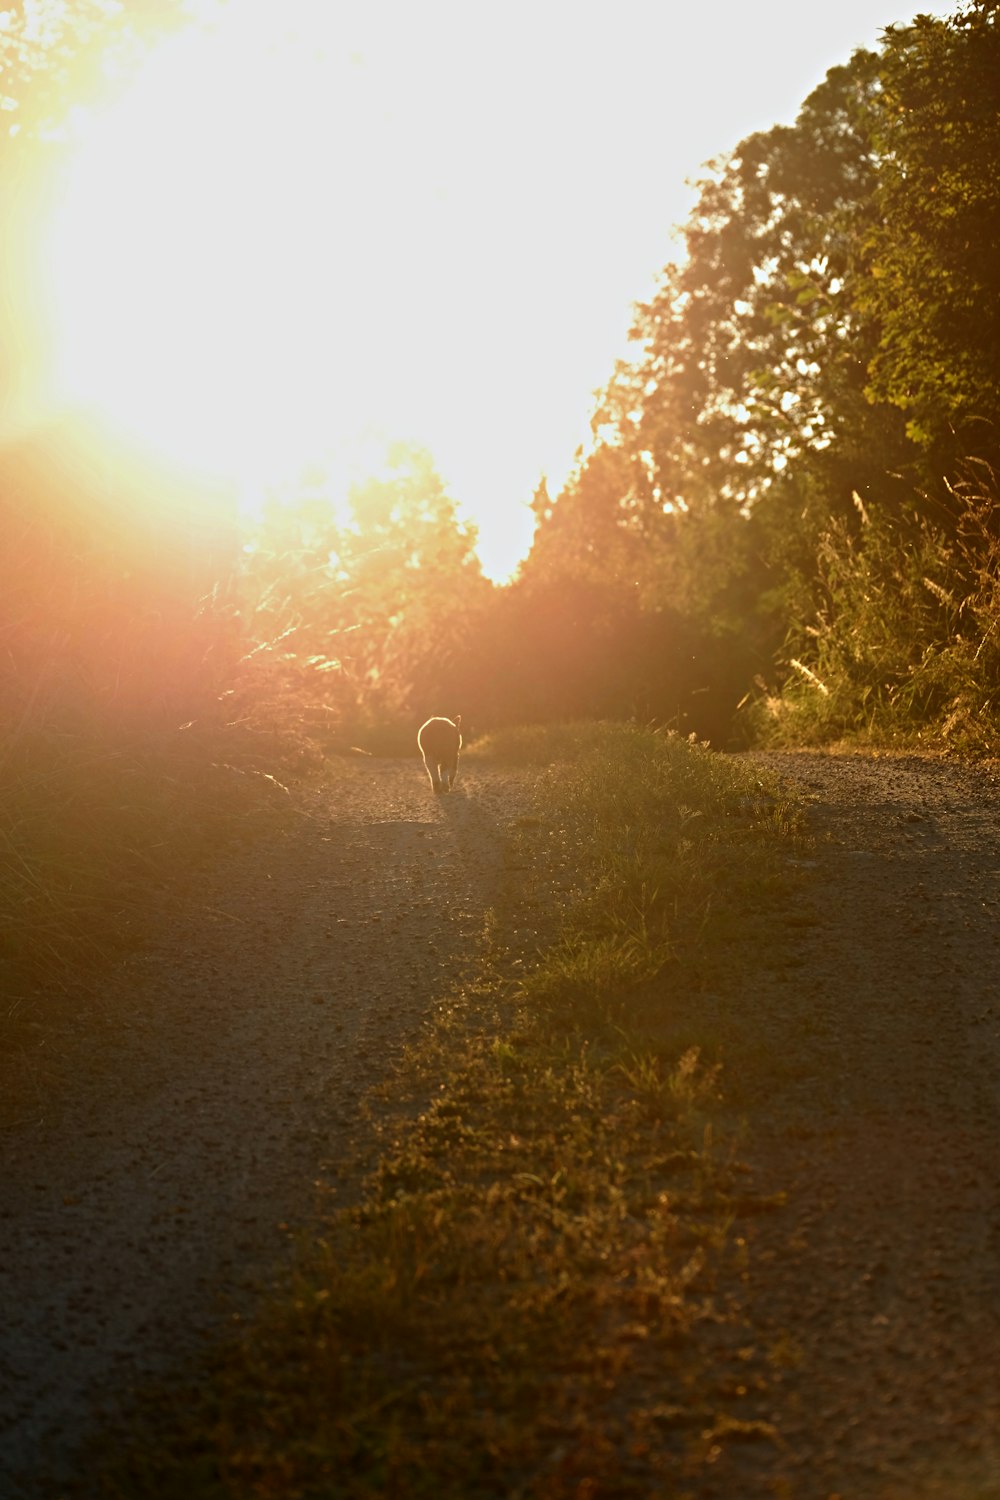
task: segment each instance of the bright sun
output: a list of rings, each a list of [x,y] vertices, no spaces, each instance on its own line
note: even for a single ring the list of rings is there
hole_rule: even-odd
[[[353,82],[349,59],[333,75],[315,54],[245,24],[190,30],[161,47],[124,98],[84,130],[69,185],[50,237],[61,389],[101,405],[154,441],[192,462],[257,471],[286,464],[328,423],[351,424],[371,362],[366,306],[374,286],[373,269],[357,264],[355,249],[363,205],[351,177],[347,143]]]
[[[437,134],[450,172],[463,165],[452,124],[421,100],[421,146],[406,132],[406,110],[416,108],[419,87],[398,51],[373,75],[359,39],[344,24],[348,9],[316,3],[283,7],[277,32],[274,6],[235,6],[163,43],[115,106],[82,119],[71,171],[46,242],[55,338],[54,389],[61,400],[97,407],[172,457],[252,485],[283,479],[375,432],[418,440],[435,451],[441,408],[455,402],[464,342],[472,336],[465,310],[471,267],[462,262],[459,242],[448,253],[448,216],[458,209],[442,200],[425,151]]]

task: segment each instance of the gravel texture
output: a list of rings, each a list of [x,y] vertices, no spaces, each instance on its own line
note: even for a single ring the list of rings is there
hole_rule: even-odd
[[[713,1493],[734,1500],[765,1494],[814,1500],[997,1500],[1000,1495],[1000,810],[997,769],[919,758],[767,754],[754,757],[805,791],[815,848],[805,859],[799,898],[775,922],[786,925],[768,960],[770,932],[761,932],[764,973],[749,980],[732,1017],[727,1073],[753,1124],[745,1150],[761,1192],[788,1192],[786,1208],[751,1220],[739,1231],[747,1240],[747,1309],[753,1344],[771,1368],[752,1415],[775,1424],[779,1442],[730,1444]],[[741,1080],[740,1057],[748,1044],[762,1050],[766,1064]]]
[[[797,897],[760,932],[760,960],[734,994],[696,996],[700,1020],[719,1038],[731,1100],[753,1123],[741,1147],[759,1193],[788,1192],[786,1206],[736,1223],[746,1251],[746,1278],[734,1288],[748,1318],[735,1365],[747,1369],[748,1442],[725,1441],[698,1492],[722,1500],[931,1500],[1000,1500],[1000,816],[996,770],[916,758],[756,755],[807,793],[814,848],[797,858]],[[101,1411],[120,1411],[133,1388],[205,1341],[281,1259],[289,1234],[311,1216],[316,1189],[364,1129],[362,1097],[466,967],[476,961],[503,873],[504,833],[528,808],[532,787],[522,775],[469,766],[451,797],[434,797],[416,762],[366,762],[307,794],[294,827],[230,855],[196,880],[186,915],[165,921],[155,944],[132,960],[89,1041],[79,1041],[72,1079],[55,1112],[3,1132],[4,1212],[0,1228],[0,1498],[38,1500],[75,1469],[74,1451]]]
[[[503,831],[530,798],[526,777],[469,766],[453,794],[434,797],[419,762],[365,761],[345,769],[332,784],[299,794],[302,813],[289,829],[231,853],[195,880],[183,915],[164,922],[154,946],[132,958],[88,1037],[76,1040],[69,1083],[40,1119],[23,1120],[2,1133],[4,1197],[0,1231],[0,1500],[35,1500],[77,1473],[76,1449],[101,1411],[116,1416],[133,1388],[196,1348],[249,1299],[315,1207],[317,1190],[365,1130],[361,1101],[480,950],[503,866]]]

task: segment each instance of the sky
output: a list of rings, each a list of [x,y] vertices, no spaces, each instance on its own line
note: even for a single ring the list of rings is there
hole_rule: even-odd
[[[650,295],[693,198],[686,181],[752,131],[790,120],[827,70],[913,12],[903,1],[691,0],[508,0],[502,7],[471,0],[228,0],[211,21],[162,47],[126,98],[79,117],[75,171],[54,220],[47,257],[57,354],[54,386],[61,397],[86,396],[158,443],[254,486],[323,460],[341,485],[392,436],[428,447],[461,511],[478,525],[485,570],[503,579],[531,544],[529,500],[542,474],[556,490],[588,437],[594,395],[625,350],[633,305]]]

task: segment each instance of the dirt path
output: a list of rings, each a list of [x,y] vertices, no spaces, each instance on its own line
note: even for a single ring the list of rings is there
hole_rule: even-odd
[[[788,1191],[786,1208],[739,1223],[747,1242],[749,1278],[737,1291],[749,1314],[749,1348],[733,1352],[747,1376],[746,1417],[775,1424],[780,1442],[726,1443],[702,1493],[715,1499],[1000,1500],[1000,808],[995,771],[919,760],[760,756],[810,794],[816,849],[805,865],[799,902],[760,935],[765,968],[735,994],[695,997],[698,1016],[720,1036],[732,1101],[753,1123],[744,1151],[760,1191]],[[197,884],[191,915],[167,926],[157,949],[132,965],[58,1115],[4,1134],[5,1211],[0,1228],[0,1497],[37,1500],[48,1477],[65,1472],[92,1416],[201,1341],[280,1256],[288,1230],[309,1216],[316,1182],[351,1148],[363,1095],[465,966],[475,961],[502,873],[503,834],[532,796],[524,777],[469,767],[455,796],[433,799],[413,763],[368,763],[309,798],[294,831],[233,855]]]
[[[530,797],[525,777],[469,767],[452,796],[434,798],[417,762],[363,762],[328,787],[305,794],[304,814],[290,831],[233,853],[195,884],[188,915],[166,925],[156,948],[132,962],[89,1046],[77,1046],[72,1086],[55,1113],[2,1133],[4,1211],[0,1219],[0,1490],[1,1500],[36,1500],[50,1480],[73,1470],[72,1452],[100,1406],[114,1412],[121,1397],[204,1339],[279,1258],[293,1230],[315,1204],[315,1183],[351,1151],[363,1096],[478,952],[501,873],[504,829]]]
[[[731,1035],[729,1074],[738,1095],[740,1045],[768,1050],[762,1065],[741,1082],[755,1137],[747,1145],[762,1191],[789,1191],[788,1207],[749,1222],[750,1311],[758,1350],[771,1353],[774,1373],[755,1403],[757,1416],[775,1423],[785,1447],[744,1445],[719,1480],[718,1496],[787,1495],[799,1500],[996,1500],[1000,1495],[1000,804],[996,771],[921,759],[757,756],[808,792],[816,844],[798,906],[782,919],[794,929],[792,961],[775,944],[773,966],[743,994],[746,1023]]]

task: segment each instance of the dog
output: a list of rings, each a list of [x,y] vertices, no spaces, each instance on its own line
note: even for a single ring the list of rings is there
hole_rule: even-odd
[[[444,717],[433,717],[423,724],[418,733],[418,745],[435,794],[451,791],[457,774],[459,755],[463,743],[460,731],[461,715],[456,715],[454,722]]]

